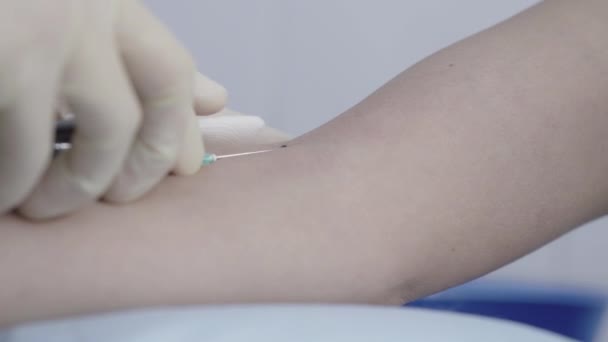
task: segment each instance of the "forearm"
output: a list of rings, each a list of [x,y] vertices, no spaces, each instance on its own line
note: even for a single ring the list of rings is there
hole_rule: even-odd
[[[584,222],[605,213],[608,208],[608,113],[605,50],[580,39],[580,33],[556,33],[564,23],[557,5],[548,5],[458,44],[422,62],[337,119],[292,143],[288,148],[261,155],[218,163],[190,179],[171,179],[144,200],[126,207],[97,205],[77,215],[56,222],[34,225],[10,217],[0,218],[0,324],[65,315],[156,305],[268,301],[307,301],[395,303],[425,295],[476,277],[515,259]]]

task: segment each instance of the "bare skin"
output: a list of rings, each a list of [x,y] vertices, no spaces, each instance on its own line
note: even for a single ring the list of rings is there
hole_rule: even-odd
[[[608,212],[608,40],[608,6],[602,1],[548,1],[500,25],[443,50],[411,68],[334,121],[292,142],[287,149],[240,159],[221,161],[192,178],[170,180],[140,202],[122,207],[98,204],[68,218],[40,224],[29,223],[11,215],[0,218],[0,325],[27,321],[150,306],[248,302],[332,302],[398,304],[471,280],[523,256],[576,227]]]

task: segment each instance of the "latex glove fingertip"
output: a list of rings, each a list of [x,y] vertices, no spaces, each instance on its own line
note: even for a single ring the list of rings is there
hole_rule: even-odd
[[[194,108],[197,115],[208,115],[216,113],[222,110],[226,105],[228,97],[228,93],[226,89],[218,83],[199,73],[197,73],[195,77],[194,96]]]

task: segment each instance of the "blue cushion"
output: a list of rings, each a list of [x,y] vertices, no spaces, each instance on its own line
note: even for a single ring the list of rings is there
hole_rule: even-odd
[[[552,287],[533,286],[514,283],[495,283],[480,281],[475,281],[408,304],[409,307],[420,307],[474,314],[515,321],[551,331],[581,341],[592,341],[598,330],[603,315],[608,302],[606,296],[589,291]]]

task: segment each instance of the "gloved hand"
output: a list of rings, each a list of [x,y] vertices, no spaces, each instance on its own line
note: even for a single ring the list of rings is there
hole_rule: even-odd
[[[191,57],[154,16],[135,0],[7,0],[0,2],[0,108],[0,214],[16,208],[26,217],[37,219],[56,217],[75,210],[102,196],[109,202],[125,202],[138,198],[153,187],[172,170],[179,174],[189,174],[198,170],[202,145],[194,114],[194,106],[202,113],[208,114],[222,109],[226,97],[225,89],[200,75],[195,86],[195,68]],[[51,161],[55,111],[63,103],[75,116],[77,128],[72,150]]]

